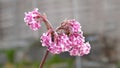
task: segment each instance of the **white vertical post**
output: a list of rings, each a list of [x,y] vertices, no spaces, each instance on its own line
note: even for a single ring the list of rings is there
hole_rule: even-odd
[[[72,0],[73,6],[73,15],[75,19],[78,19],[78,0]],[[76,61],[75,65],[76,63],[76,68],[82,68],[81,63],[81,57],[77,56],[75,61]]]

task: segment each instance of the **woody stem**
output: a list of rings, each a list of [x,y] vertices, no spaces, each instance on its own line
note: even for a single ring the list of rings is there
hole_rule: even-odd
[[[45,55],[42,60],[39,68],[43,68],[43,66],[49,53],[48,49],[45,54]]]
[[[47,30],[52,29],[53,29],[52,25],[51,24],[47,18],[43,16],[42,17],[44,22],[47,28]]]
[[[48,31],[49,30],[51,29],[53,31],[52,25],[50,23],[48,19],[44,16],[42,16],[44,22]],[[43,66],[46,60],[49,53],[49,51],[47,49],[45,55],[43,58],[40,64],[40,67],[38,68],[43,68]]]

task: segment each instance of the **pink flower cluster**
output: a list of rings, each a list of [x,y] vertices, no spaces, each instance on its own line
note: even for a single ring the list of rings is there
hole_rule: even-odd
[[[83,56],[84,54],[88,54],[89,53],[91,48],[89,42],[86,42],[85,44],[84,36],[83,38],[82,34],[74,33],[70,35],[70,41],[72,42],[71,46],[72,44],[72,49],[68,52],[70,52],[70,55],[77,56]]]
[[[38,8],[36,8],[32,11],[27,13],[25,11],[25,16],[24,21],[26,22],[26,26],[27,24],[31,29],[35,31],[39,29],[41,26],[42,25],[40,25],[43,20],[42,21],[41,15],[38,11]]]
[[[52,41],[52,37],[51,33],[47,33],[49,32],[45,33],[41,36],[41,38],[42,46],[46,46],[51,53],[56,54],[60,54],[62,52],[68,51],[72,48],[71,47],[69,44],[71,43],[68,37],[66,36],[68,35],[62,34],[57,34],[55,31],[54,36],[53,40]]]
[[[68,20],[62,23],[61,27],[59,28],[57,29],[59,30],[54,31],[54,32],[53,34],[50,30],[42,35],[41,38],[42,46],[46,46],[51,53],[56,54],[60,54],[62,52],[68,52],[71,54],[69,55],[76,56],[81,56],[89,53],[91,48],[89,42],[86,42],[85,44],[85,39],[83,35],[83,33],[81,29],[80,23],[73,19],[74,20]]]
[[[68,22],[67,22],[73,33],[74,32],[80,32],[81,30],[81,26],[79,22],[74,19],[72,20],[68,20]]]
[[[43,46],[47,47],[48,51],[49,51],[54,54],[60,54],[62,52],[68,52],[71,54],[69,55],[76,56],[81,56],[89,53],[91,48],[89,42],[85,42],[85,39],[83,35],[83,31],[81,30],[81,26],[79,22],[74,19],[70,20],[67,20],[63,21],[61,25],[54,31],[52,28],[48,28],[48,30],[45,34],[44,32],[43,35],[41,37],[42,46]],[[25,16],[24,20],[26,23],[31,29],[35,31],[39,29],[41,26],[41,22],[44,22],[45,23],[47,27],[51,27],[51,26],[45,16],[45,19],[44,16],[43,16],[39,13],[37,8],[36,7],[33,11],[26,13],[25,12]]]

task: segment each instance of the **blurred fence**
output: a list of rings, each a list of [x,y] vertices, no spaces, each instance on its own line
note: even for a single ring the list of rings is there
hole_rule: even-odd
[[[95,34],[97,34],[97,36],[99,36],[102,41],[99,43],[102,43],[103,47],[107,49],[104,50],[111,48],[112,51],[108,52],[108,51],[105,52],[107,56],[114,53],[117,57],[117,60],[120,60],[120,42],[119,44],[120,38],[120,18],[120,0],[76,0],[77,4],[73,5],[73,0],[35,0],[37,1],[31,0],[0,0],[0,46],[1,50],[2,48],[6,49],[7,48],[26,47],[31,43],[33,43],[33,41],[38,40],[43,31],[44,33],[45,31],[45,27],[42,27],[38,32],[34,32],[27,27],[26,26],[23,19],[24,17],[24,12],[32,10],[34,7],[38,7],[42,13],[45,12],[48,16],[48,18],[54,26],[55,27],[59,25],[61,21],[63,21],[66,17],[67,19],[71,19],[75,18],[74,13],[75,11],[77,18],[77,20],[81,23],[82,27],[82,31],[83,30],[85,35],[91,36]],[[115,46],[115,49],[116,53],[113,52]],[[92,46],[94,47],[95,45],[93,44]],[[110,59],[111,59],[111,57],[107,57]],[[111,39],[112,41],[112,46],[111,43]],[[44,26],[43,23],[42,26]],[[77,8],[74,7],[76,6]]]

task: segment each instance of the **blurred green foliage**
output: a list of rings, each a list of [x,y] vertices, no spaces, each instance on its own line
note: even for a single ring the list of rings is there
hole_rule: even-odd
[[[69,58],[61,58],[61,57],[57,55],[53,55],[55,56],[52,56],[52,58],[48,60],[47,61],[45,65],[47,68],[49,68],[54,64],[66,63],[68,67],[66,68],[73,68],[74,60],[75,59]]]
[[[33,62],[29,62],[23,61],[15,64],[15,68],[29,68],[27,67],[32,68],[39,68],[39,66],[40,62],[35,61]]]
[[[120,62],[117,63],[117,68],[120,68]]]
[[[70,58],[62,58],[58,55],[55,55],[53,56],[49,59],[47,59],[45,64],[44,67],[47,68],[51,68],[51,66],[55,64],[66,63],[67,64],[67,68],[73,68],[74,64],[74,59],[69,57]],[[40,61],[29,62],[23,61],[22,62],[16,63],[15,66],[17,68],[29,68],[27,67],[32,68],[39,68],[40,62]]]
[[[16,63],[14,63],[15,59],[15,55],[16,51],[20,49],[21,48],[17,49],[19,48],[15,49],[7,49],[3,50],[5,49],[1,50],[0,49],[0,53],[2,53],[6,54],[7,59],[9,63],[12,63],[15,67],[16,68],[39,68],[40,62],[41,61],[37,61],[29,62],[23,60],[23,61]],[[63,63],[67,64],[67,68],[73,68],[74,63],[74,59],[69,57],[70,58],[65,57],[67,58],[62,58],[58,55],[53,55],[52,57],[46,60],[44,67],[49,68],[53,65],[55,64],[59,64],[58,65],[62,63]],[[41,45],[40,41],[39,40],[34,42],[30,45],[30,49],[31,48],[35,46],[39,46],[37,47],[43,48]],[[5,65],[2,64],[0,64],[0,68],[1,68]]]
[[[5,51],[5,52],[7,56],[8,62],[13,63],[14,63],[15,50],[13,49],[9,49]]]
[[[15,50],[13,49],[7,49],[3,50],[0,50],[0,53],[5,53],[7,58],[8,62],[13,63],[14,63]]]
[[[16,68],[29,68],[27,67],[32,68],[39,68],[40,62],[41,61],[36,61],[30,62],[24,61],[16,63],[14,63],[14,59],[15,51],[14,49],[10,49],[8,50],[1,50],[0,52],[2,52],[6,54],[8,59],[8,62],[13,63],[13,64],[15,67]],[[58,55],[55,55],[53,56],[49,59],[47,59],[45,64],[44,67],[49,68],[53,65],[55,64],[59,64],[58,65],[62,63],[66,63],[67,64],[67,68],[73,68],[74,63],[74,59],[69,57],[70,58],[62,58]],[[1,68],[5,65],[0,65],[0,68]]]

